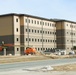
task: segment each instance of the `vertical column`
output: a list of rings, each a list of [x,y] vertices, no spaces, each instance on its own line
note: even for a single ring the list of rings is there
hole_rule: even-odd
[[[6,56],[6,48],[4,48],[4,56]]]

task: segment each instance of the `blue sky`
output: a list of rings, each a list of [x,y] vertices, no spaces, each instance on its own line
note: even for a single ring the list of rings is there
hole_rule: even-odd
[[[0,14],[13,13],[18,13],[27,14],[31,15],[38,16],[46,18],[56,18],[69,20],[76,21],[76,0],[0,0]]]

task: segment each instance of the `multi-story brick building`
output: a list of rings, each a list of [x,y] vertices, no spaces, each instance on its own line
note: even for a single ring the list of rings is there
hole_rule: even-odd
[[[24,49],[25,51],[26,47],[35,47],[37,51],[41,51],[51,49],[49,50],[53,51],[57,48],[60,49],[64,49],[68,51],[66,52],[69,52],[75,44],[76,42],[75,37],[76,39],[76,31],[75,33],[76,29],[75,30],[76,26],[76,23],[71,21],[63,20],[48,19],[40,17],[34,16],[23,14],[7,14],[3,15],[0,15],[0,45],[3,41],[6,44],[13,44],[13,47],[11,47],[7,48],[6,52],[7,56],[8,54],[17,55],[23,55],[24,53]],[[0,54],[4,54],[4,50],[2,51],[0,51]]]

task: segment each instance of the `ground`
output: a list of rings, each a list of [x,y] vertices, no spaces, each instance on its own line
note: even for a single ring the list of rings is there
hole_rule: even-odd
[[[54,66],[51,67],[55,68],[51,71],[43,71],[45,72],[41,71],[28,71],[28,72],[24,70],[21,69],[16,71],[0,72],[0,75],[11,75],[9,74],[14,75],[26,75],[24,74],[31,75],[76,75],[76,64],[68,64],[68,65]],[[28,61],[41,60],[52,59],[65,58],[75,58],[76,56],[76,55],[74,56],[67,56],[69,55],[65,56],[57,56],[53,55],[49,56],[51,55],[42,56],[38,55],[40,56],[34,56],[28,55],[30,56],[0,56],[0,63],[3,63],[1,64],[6,63],[20,62]]]
[[[33,61],[40,60],[53,59],[58,59],[71,58],[76,58],[76,55],[72,55],[68,56],[70,55],[67,55],[63,56],[65,55],[60,56],[51,54],[52,55],[31,55],[25,56],[27,55],[23,56],[0,56],[0,64],[7,63],[20,62]]]
[[[54,71],[76,71],[76,64],[68,64],[68,65],[56,66],[52,67],[54,68]]]

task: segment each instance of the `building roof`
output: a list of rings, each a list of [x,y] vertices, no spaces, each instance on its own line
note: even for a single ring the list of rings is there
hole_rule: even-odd
[[[50,19],[37,16],[30,15],[26,14],[22,14],[12,13],[8,13],[10,14],[6,14],[0,15],[0,17],[7,16],[23,16],[35,18],[39,19],[44,20],[55,22],[67,22],[76,23],[76,22],[68,20],[62,19]]]
[[[50,19],[56,22],[67,22],[76,23],[76,22],[68,20],[62,19]]]
[[[43,17],[36,16],[25,14],[20,14],[12,13],[8,13],[10,14],[6,14],[0,15],[0,17],[7,16],[23,16],[35,18],[43,20],[51,21],[55,22],[54,21],[47,18],[43,18]]]

